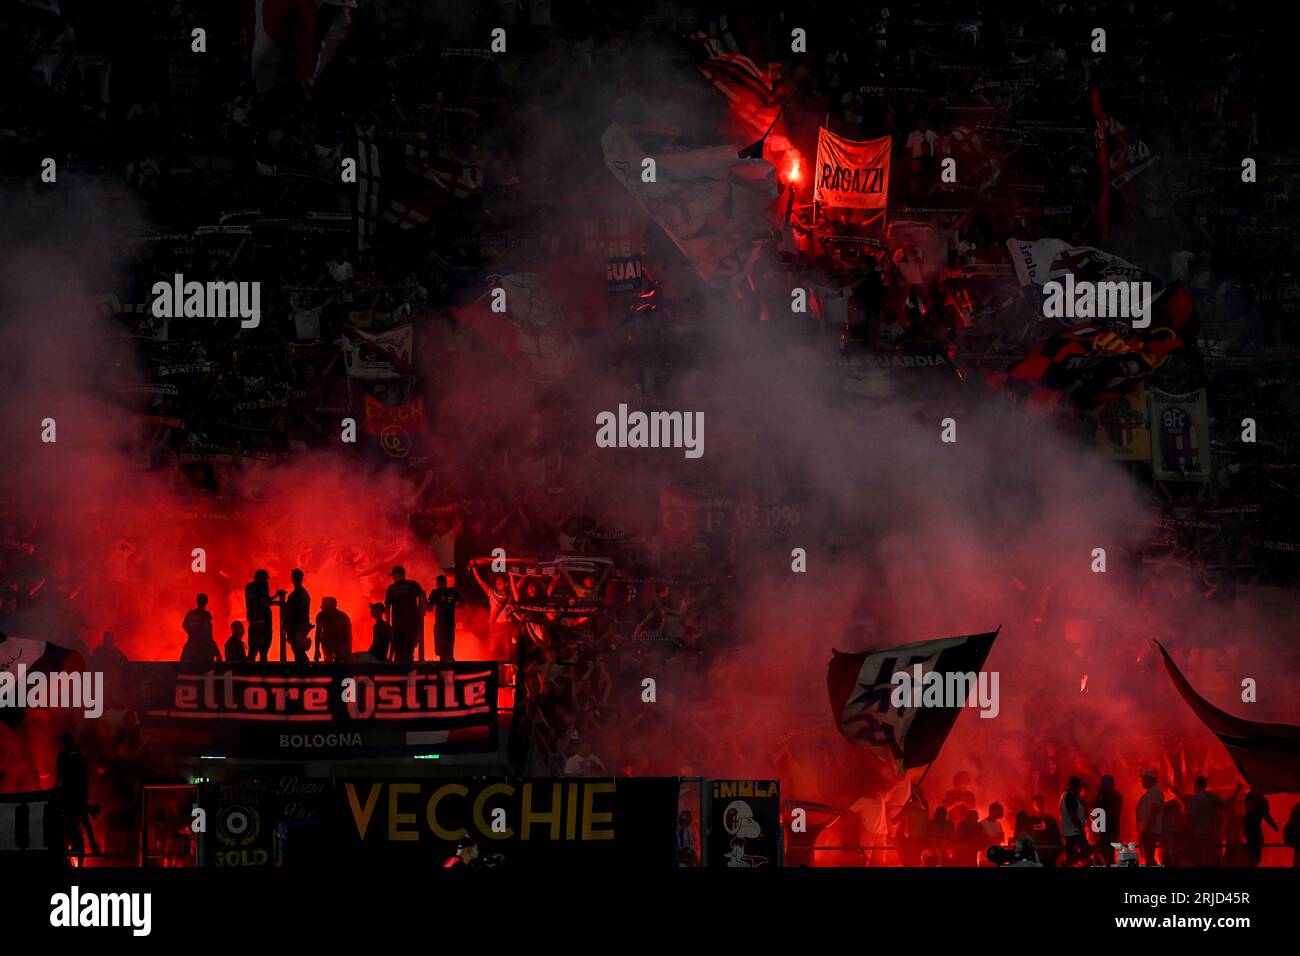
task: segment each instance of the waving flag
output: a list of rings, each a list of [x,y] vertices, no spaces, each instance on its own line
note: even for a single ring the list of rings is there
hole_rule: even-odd
[[[1239,770],[1252,789],[1264,794],[1281,793],[1300,793],[1300,727],[1285,724],[1256,722],[1236,717],[1215,707],[1196,693],[1162,645],[1156,641],[1168,673],[1176,689],[1197,716],[1222,742]]]
[[[568,372],[576,355],[577,343],[565,320],[560,302],[545,288],[542,275],[535,272],[488,276],[489,290],[473,303],[448,309],[455,318],[494,347],[522,372],[535,382],[553,382],[562,379]],[[496,312],[492,306],[497,288],[506,293],[500,298],[506,311]]]
[[[828,669],[827,685],[831,707],[839,729],[850,741],[867,748],[894,765],[898,773],[931,763],[937,756],[962,708],[954,706],[894,707],[890,701],[895,687],[891,680],[895,672],[910,672],[918,664],[924,672],[976,674],[984,664],[998,631],[980,634],[919,642],[881,650],[852,654],[833,650]]]
[[[1190,295],[1179,281],[1166,288],[1152,307],[1151,326],[1137,331],[1121,320],[1100,320],[1075,324],[1053,334],[1035,346],[1009,370],[988,376],[991,383],[1040,405],[1055,405],[1067,396],[1076,407],[1091,408],[1123,396],[1133,383],[1164,363],[1173,352],[1196,343],[1200,324]]]
[[[1092,89],[1090,93],[1090,104],[1096,123],[1095,137],[1097,142],[1100,190],[1096,208],[1099,231],[1103,239],[1109,239],[1111,228],[1110,202],[1111,176],[1107,130],[1107,121],[1101,101],[1099,89]]]
[[[1157,158],[1144,143],[1106,112],[1101,101],[1100,91],[1094,87],[1089,94],[1090,106],[1096,123],[1095,138],[1097,143],[1100,190],[1097,206],[1097,217],[1102,238],[1109,238],[1111,227],[1111,189],[1122,190],[1141,172],[1153,164]]]
[[[1060,239],[1050,238],[1028,241],[1012,238],[1005,242],[1021,286],[1041,286],[1049,281],[1062,279],[1066,274],[1073,274],[1076,280],[1099,281],[1151,281],[1158,287],[1164,283],[1132,263],[1093,247],[1083,246],[1075,247]]]
[[[700,31],[691,37],[696,64],[705,78],[727,98],[733,112],[756,131],[762,132],[772,125],[780,110],[782,95],[782,80],[780,64],[759,65],[763,58],[756,45],[743,41],[725,17],[711,25],[708,32]]]
[[[729,51],[716,40],[705,34],[695,34],[699,71],[726,98],[733,112],[754,130],[763,133],[781,111],[781,82],[780,65],[760,66],[743,53]]]
[[[607,168],[644,210],[664,231],[706,282],[730,281],[745,272],[757,245],[771,233],[771,220],[777,194],[773,168],[768,163],[738,160],[733,146],[721,146],[652,155],[637,144],[623,127],[616,123],[607,128],[601,139]],[[655,159],[655,181],[643,181],[643,159]]]
[[[404,232],[432,227],[441,211],[460,202],[475,199],[481,194],[484,178],[482,170],[468,161],[456,158],[447,150],[430,151],[400,139],[411,134],[387,133],[376,128],[355,125],[350,136],[350,144],[357,161],[357,184],[354,196],[357,230],[358,249],[364,251],[372,246],[382,223]]]
[[[0,633],[0,672],[8,672],[18,678],[20,664],[27,674],[39,672],[47,674],[85,670],[85,661],[81,654],[74,650],[44,640],[13,637]],[[21,708],[0,707],[0,721],[13,726],[21,720],[25,711]]]
[[[251,65],[252,76],[259,92],[269,91],[283,78],[295,78],[310,88],[317,80],[355,29],[355,11],[358,6],[357,0],[255,0]]]

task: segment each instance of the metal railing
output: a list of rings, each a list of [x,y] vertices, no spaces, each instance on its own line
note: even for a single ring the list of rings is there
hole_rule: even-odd
[[[798,847],[792,848],[787,844],[786,855],[809,853],[815,855],[819,853],[852,853],[861,861],[858,865],[866,867],[869,853],[884,853],[892,855],[902,866],[902,848],[895,845],[843,845]],[[986,859],[987,847],[975,851],[975,864],[954,863],[950,862],[945,865],[990,867],[994,865]],[[1065,844],[1035,844],[1035,849],[1040,853],[1047,851],[1064,852]],[[1221,855],[1225,856],[1231,850],[1241,850],[1245,848],[1245,844],[1236,843],[1230,844],[1225,841],[1218,846]],[[1263,843],[1260,850],[1295,849],[1284,843]],[[960,847],[954,853],[964,853],[969,851],[969,847]],[[1089,846],[1094,855],[1101,849],[1094,844]],[[1176,848],[1175,853],[1186,853],[1185,849]],[[1162,851],[1166,848],[1158,845],[1158,849]],[[1009,844],[1001,844],[1009,848]]]

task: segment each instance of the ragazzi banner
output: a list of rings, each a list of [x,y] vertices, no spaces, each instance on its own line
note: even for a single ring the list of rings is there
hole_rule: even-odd
[[[891,140],[888,136],[868,141],[855,141],[841,138],[821,127],[819,136],[814,194],[814,201],[826,206],[868,210],[883,210],[887,205]]]
[[[482,862],[497,865],[543,862],[552,865],[586,864],[673,867],[679,786],[676,778],[582,779],[466,779],[430,778],[415,780],[338,780],[328,840],[332,851],[356,861],[411,859],[438,866],[453,854],[459,840],[467,836],[478,844]]]
[[[190,754],[214,751],[226,756],[277,756],[299,759],[356,754],[410,753],[414,750],[496,750],[498,673],[495,662],[416,663],[402,667],[379,664],[226,664],[199,671],[176,663],[130,663],[124,683],[152,741],[166,749],[169,743]]]

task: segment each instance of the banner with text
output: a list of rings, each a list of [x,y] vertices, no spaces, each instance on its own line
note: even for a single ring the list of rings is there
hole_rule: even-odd
[[[418,397],[410,402],[393,406],[387,406],[367,394],[364,398],[365,412],[365,430],[372,443],[386,458],[403,460],[426,457],[429,453],[429,446],[426,410],[423,397]]]
[[[1153,388],[1149,390],[1152,443],[1152,473],[1155,480],[1209,481],[1211,476],[1210,456],[1211,449],[1205,388],[1182,394],[1167,393]]]
[[[855,141],[842,138],[821,127],[819,136],[813,201],[826,206],[865,210],[882,210],[886,208],[889,178],[891,138],[887,136],[867,141]]]
[[[706,805],[705,862],[708,867],[744,868],[777,867],[782,865],[784,835],[781,823],[780,782],[773,780],[716,780],[711,782]]]
[[[127,706],[137,711],[155,747],[193,754],[215,753],[230,757],[275,756],[297,759],[356,754],[408,753],[428,751],[488,751],[496,749],[498,672],[495,662],[448,662],[398,666],[379,664],[223,664],[204,671],[172,663],[129,663],[123,684],[129,690]]]
[[[472,840],[479,846],[481,866],[542,862],[552,865],[581,864],[671,868],[674,864],[679,782],[676,778],[572,779],[428,778],[404,780],[339,780],[328,840],[341,856],[350,860],[394,860],[404,856],[437,866],[452,855],[462,837]]]

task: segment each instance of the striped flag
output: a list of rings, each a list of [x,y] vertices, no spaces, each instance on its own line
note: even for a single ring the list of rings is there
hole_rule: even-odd
[[[358,252],[369,249],[379,221],[379,199],[381,168],[379,147],[374,138],[373,128],[368,129],[357,126],[354,130],[353,150],[357,160],[358,186],[355,201]]]
[[[417,147],[413,144],[405,144],[405,168],[408,174],[425,183],[443,190],[455,198],[461,200],[474,198],[481,194],[484,180],[482,169],[471,163],[458,159],[448,150],[433,152]]]
[[[733,112],[760,133],[766,130],[778,116],[782,95],[782,79],[779,65],[759,65],[766,60],[744,21],[724,15],[704,29],[692,35],[692,50],[698,69],[729,101]]]
[[[352,148],[357,159],[357,188],[354,201],[358,249],[363,252],[374,244],[381,223],[405,233],[433,225],[440,212],[453,203],[472,200],[482,193],[484,178],[481,167],[455,157],[448,150],[430,151],[411,143],[401,143],[371,127],[357,126],[352,132]]]
[[[716,19],[705,25],[703,29],[694,33],[691,39],[697,43],[707,43],[712,48],[725,53],[751,56],[760,56],[761,45],[754,31],[752,23],[747,17],[723,14]]]

